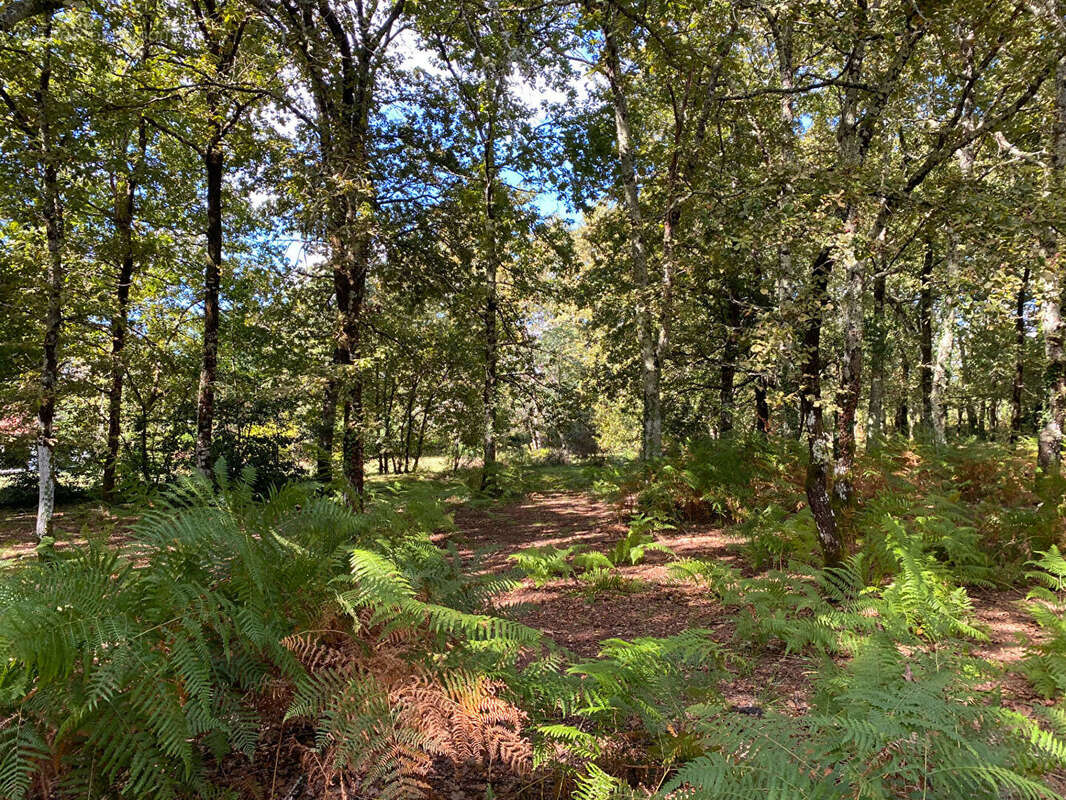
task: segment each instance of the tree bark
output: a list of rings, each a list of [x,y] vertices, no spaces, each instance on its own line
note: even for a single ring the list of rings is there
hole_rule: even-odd
[[[1066,424],[1066,355],[1064,351],[1064,328],[1061,310],[1066,302],[1066,282],[1063,278],[1063,263],[1060,234],[1050,226],[1043,235],[1041,287],[1041,319],[1045,350],[1045,368],[1043,377],[1044,407],[1042,423],[1038,438],[1038,466],[1046,473],[1058,473],[1061,468],[1063,429]],[[1066,57],[1057,64],[1055,76],[1055,110],[1052,135],[1050,179],[1049,183],[1050,195],[1061,203],[1066,175]]]
[[[57,161],[52,132],[50,114],[51,52],[49,47],[45,52],[39,83],[39,125],[40,159],[43,180],[39,211],[45,227],[48,258],[46,276],[48,288],[36,436],[36,448],[38,467],[38,507],[35,530],[38,541],[52,536],[55,486],[54,463],[55,441],[53,427],[57,401],[58,353],[61,332],[64,273],[63,256],[64,230]],[[46,25],[46,36],[51,36],[51,17]]]
[[[763,375],[759,375],[756,381],[754,388],[755,410],[755,429],[757,433],[764,437],[768,435],[770,431],[770,410],[767,398],[767,378]]]
[[[316,458],[316,480],[323,483],[330,483],[333,478],[333,455],[336,424],[337,408],[340,387],[338,379],[335,375],[330,375],[326,382],[323,390],[322,407],[319,429]],[[335,351],[333,359],[334,370],[339,363],[339,354]]]
[[[886,276],[883,264],[882,268],[875,277],[873,292],[874,305],[870,328],[870,374],[869,407],[867,422],[867,443],[878,443],[883,437],[885,421],[884,396],[884,374],[888,347],[887,328],[885,317]]]
[[[206,150],[203,157],[206,177],[207,224],[206,231],[206,256],[204,286],[204,316],[201,367],[197,405],[197,437],[195,449],[195,464],[202,473],[209,474],[212,468],[211,459],[219,335],[219,303],[223,232],[222,223],[222,182],[224,167],[224,158],[221,146],[214,144]]]
[[[920,276],[919,319],[919,328],[920,350],[919,381],[922,405],[921,410],[921,425],[925,435],[931,435],[933,428],[933,409],[932,398],[933,376],[933,327],[932,323],[933,303],[932,287],[933,255],[932,243],[927,240]]]
[[[930,394],[930,411],[935,443],[941,447],[946,444],[946,419],[945,396],[949,365],[954,343],[955,323],[954,297],[950,288],[940,297],[940,327],[932,370],[932,382]],[[958,273],[958,245],[952,232],[948,245],[946,287],[952,287],[956,285]]]
[[[1021,432],[1023,416],[1024,370],[1025,342],[1026,338],[1024,310],[1028,297],[1030,273],[1029,264],[1024,264],[1022,279],[1016,298],[1014,318],[1015,336],[1015,366],[1012,386],[1011,405],[1012,409],[1010,433],[1010,443],[1016,442]]]
[[[118,237],[119,268],[115,294],[116,306],[111,323],[112,348],[111,353],[111,376],[108,397],[108,433],[102,480],[102,492],[105,499],[111,499],[114,494],[117,463],[121,440],[121,418],[123,387],[125,371],[124,354],[128,325],[128,303],[135,262],[132,227],[139,169],[145,157],[147,142],[147,130],[143,118],[138,126],[138,150],[137,161],[122,180],[116,183],[114,194],[114,221]]]
[[[850,505],[853,494],[853,474],[856,451],[856,438],[855,423],[861,391],[863,345],[863,299],[865,279],[865,263],[856,256],[854,240],[858,219],[857,210],[852,209],[846,222],[842,248],[846,269],[842,303],[845,349],[841,372],[841,386],[838,400],[839,414],[836,431],[833,490],[836,502],[842,507]]]
[[[423,411],[421,420],[412,471],[417,472],[420,460],[422,456],[427,424],[431,405],[433,400],[432,390],[424,402]]]
[[[662,452],[662,415],[660,390],[661,366],[658,360],[657,343],[659,339],[650,309],[648,260],[643,238],[643,224],[635,166],[629,108],[624,86],[620,55],[612,21],[603,27],[605,42],[605,70],[610,86],[615,122],[617,151],[624,204],[628,219],[628,235],[635,294],[635,316],[640,359],[643,416],[641,458],[646,461],[658,459]]]
[[[832,254],[827,246],[818,254],[812,265],[812,275],[807,322],[803,337],[804,359],[802,378],[801,414],[807,434],[808,458],[805,481],[805,489],[809,507],[815,520],[818,538],[826,566],[838,566],[843,559],[843,544],[838,532],[836,515],[829,496],[828,482],[832,458],[832,444],[825,430],[821,393],[821,330],[828,299],[827,290]]]
[[[483,253],[486,297],[483,312],[485,369],[482,389],[483,411],[483,464],[480,487],[484,491],[494,487],[497,455],[496,439],[498,392],[498,334],[497,330],[498,308],[497,284],[498,262],[496,223],[497,214],[495,193],[496,175],[495,151],[496,141],[495,108],[488,119],[484,151],[484,183],[483,192],[484,204]],[[492,86],[494,96],[499,91],[499,87]],[[497,81],[502,81],[502,76],[496,76]]]
[[[726,322],[727,328],[722,351],[722,362],[720,368],[720,399],[719,434],[723,436],[734,429],[735,390],[735,378],[739,353],[739,336],[741,321],[741,310],[739,300],[736,295],[735,287],[730,287],[729,294],[726,300]]]
[[[894,422],[896,433],[906,437],[910,437],[909,400],[910,363],[905,348],[900,347],[901,371],[900,397],[897,405]]]

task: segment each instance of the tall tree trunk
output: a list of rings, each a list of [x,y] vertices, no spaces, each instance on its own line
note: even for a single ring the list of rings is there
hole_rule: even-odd
[[[605,70],[610,86],[615,120],[616,142],[625,209],[628,217],[628,234],[635,294],[635,316],[640,359],[643,414],[641,458],[645,460],[656,460],[662,454],[662,415],[660,389],[660,366],[657,356],[657,344],[659,340],[655,327],[649,301],[650,288],[647,255],[643,238],[643,225],[635,167],[628,100],[625,94],[620,56],[613,25],[609,23],[603,29],[605,40]]]
[[[854,241],[858,220],[857,210],[853,208],[846,222],[842,248],[846,269],[842,303],[845,349],[841,372],[841,384],[838,399],[839,414],[836,427],[834,474],[833,490],[836,502],[843,507],[850,504],[853,496],[853,474],[856,451],[856,418],[861,392],[863,344],[863,299],[865,279],[865,263],[857,257]]]
[[[941,311],[940,327],[932,370],[932,382],[930,396],[930,410],[935,442],[941,446],[947,443],[945,428],[947,414],[944,399],[948,375],[948,369],[953,348],[956,319],[955,315],[953,294],[950,290],[943,293],[940,299]],[[955,285],[958,274],[958,265],[959,249],[952,231],[948,245],[946,286],[951,287]]]
[[[45,228],[48,258],[46,273],[48,289],[43,344],[43,360],[40,384],[40,397],[37,416],[36,444],[39,492],[35,532],[38,540],[52,536],[55,486],[54,465],[55,441],[53,427],[57,399],[58,353],[62,321],[62,293],[64,278],[62,247],[64,238],[63,215],[50,115],[51,49],[45,51],[39,82],[39,137],[43,184],[40,200],[40,213]],[[46,27],[46,37],[50,37],[52,28],[50,15]]]
[[[924,435],[929,436],[933,433],[933,409],[932,398],[933,376],[933,329],[932,318],[933,310],[932,289],[933,251],[931,242],[927,240],[920,276],[919,321],[920,354],[919,381],[921,396],[921,424]]]
[[[883,437],[885,420],[884,397],[884,389],[885,365],[888,347],[888,332],[885,317],[886,278],[885,266],[882,262],[882,268],[875,277],[873,290],[874,304],[870,328],[870,374],[869,407],[867,422],[867,442],[876,443]]]
[[[808,462],[805,480],[805,489],[809,507],[815,520],[818,538],[826,566],[835,566],[842,562],[843,546],[837,526],[837,519],[829,496],[828,483],[832,457],[832,443],[824,427],[823,408],[821,398],[821,330],[828,299],[827,289],[831,262],[831,251],[825,247],[816,257],[812,266],[810,302],[803,340],[804,356],[801,397],[801,414],[807,434],[808,448]]]
[[[1060,472],[1063,429],[1066,424],[1066,354],[1064,350],[1064,326],[1061,311],[1066,300],[1066,281],[1063,277],[1064,261],[1061,251],[1061,235],[1050,227],[1044,234],[1041,283],[1041,318],[1045,348],[1045,368],[1043,378],[1044,402],[1045,407],[1038,439],[1038,465],[1045,473]],[[1058,62],[1055,77],[1055,112],[1052,135],[1051,162],[1049,187],[1051,196],[1061,202],[1066,176],[1066,57]],[[1058,9],[1061,15],[1061,3],[1057,3]]]
[[[1017,294],[1016,299],[1014,318],[1015,336],[1015,366],[1012,386],[1011,405],[1012,409],[1010,435],[1010,442],[1015,442],[1021,433],[1023,414],[1024,373],[1024,361],[1026,336],[1024,313],[1029,291],[1030,269],[1026,263],[1023,269],[1022,281]]]
[[[483,190],[484,204],[483,251],[486,296],[483,312],[485,369],[482,389],[483,411],[483,465],[481,479],[481,490],[487,490],[494,487],[497,455],[496,439],[498,392],[498,334],[497,330],[498,308],[497,284],[498,262],[496,224],[497,213],[495,191],[496,176],[495,151],[496,141],[495,118],[493,114],[488,122],[484,152],[484,185]]]
[[[220,146],[214,144],[204,152],[207,190],[206,195],[207,202],[206,255],[204,290],[204,313],[202,355],[197,407],[197,439],[195,449],[195,464],[202,473],[209,475],[212,467],[211,458],[219,334],[219,303],[223,232],[222,225],[222,199],[223,153]]]
[[[118,235],[119,268],[116,289],[116,307],[111,323],[111,335],[112,339],[110,388],[108,394],[108,431],[102,481],[102,494],[107,499],[111,499],[114,493],[117,462],[121,439],[121,419],[123,384],[125,371],[124,354],[128,325],[128,303],[135,261],[132,228],[138,172],[145,157],[147,142],[147,130],[143,118],[139,123],[137,161],[122,180],[116,183],[114,195],[114,221]]]
[[[420,381],[417,376],[411,386],[405,411],[404,428],[403,471],[406,475],[410,470],[410,462],[413,426],[414,403],[418,386]]]
[[[827,278],[834,261],[843,262],[844,276],[841,310],[844,333],[844,351],[841,367],[840,390],[837,397],[838,410],[835,427],[833,475],[834,502],[842,509],[851,503],[853,492],[853,473],[856,447],[855,436],[855,421],[860,398],[864,331],[863,304],[866,264],[858,255],[855,238],[858,234],[859,210],[856,199],[848,199],[839,213],[842,229],[834,252],[827,255],[825,268]],[[851,180],[863,164],[869,141],[860,128],[860,95],[854,88],[847,88],[842,95],[839,121],[837,127],[838,165],[842,175]],[[861,77],[865,52],[865,40],[857,39],[847,71],[848,76],[856,80]],[[842,539],[834,521],[833,563],[838,561],[843,551]],[[827,562],[831,560],[823,544]],[[859,8],[865,17],[865,5]],[[879,212],[878,226],[882,219]]]

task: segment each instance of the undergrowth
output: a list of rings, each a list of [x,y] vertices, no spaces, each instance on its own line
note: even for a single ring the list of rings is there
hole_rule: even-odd
[[[1002,669],[969,653],[990,635],[975,618],[973,594],[1024,577],[1032,588],[1024,604],[1043,634],[1028,644],[1022,669],[1038,692],[1056,700],[1066,691],[1066,563],[1058,547],[1064,519],[1060,483],[1019,475],[1021,461],[984,444],[937,451],[894,441],[863,457],[848,560],[836,570],[822,570],[796,470],[802,459],[792,448],[740,439],[686,446],[675,459],[645,469],[615,464],[581,468],[521,464],[500,476],[499,497],[482,496],[460,481],[400,481],[373,486],[362,514],[313,485],[289,485],[259,499],[248,480],[193,481],[154,501],[121,551],[96,540],[5,569],[0,582],[0,797],[41,799],[61,796],[135,798],[254,796],[228,782],[222,765],[263,759],[263,730],[286,730],[311,797],[432,797],[449,774],[473,769],[510,796],[594,799],[653,795],[665,798],[1005,798],[1054,796],[1041,776],[1066,767],[1066,715],[1055,705],[1024,715],[1005,708],[995,688]],[[515,586],[517,578],[484,573],[452,543],[437,544],[430,535],[455,528],[449,510],[457,502],[487,503],[570,482],[620,504],[631,523],[606,551],[544,546],[511,554],[515,571],[540,586],[555,580],[590,603],[647,589],[626,571],[653,551],[665,552],[673,580],[695,583],[730,624],[658,638],[607,639],[594,658],[581,658],[515,621],[489,613],[494,596]],[[812,687],[804,714],[776,704],[735,707],[722,690],[730,681],[784,655],[801,662]],[[674,556],[656,534],[699,524],[727,525],[744,538],[741,564]]]

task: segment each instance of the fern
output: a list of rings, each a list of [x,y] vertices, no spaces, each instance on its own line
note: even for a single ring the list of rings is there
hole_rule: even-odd
[[[507,557],[515,562],[520,572],[531,578],[536,586],[541,587],[553,578],[572,576],[574,571],[569,559],[575,551],[575,547],[559,548],[548,546],[524,549]]]
[[[653,531],[672,529],[676,527],[655,515],[637,514],[630,522],[626,535],[619,540],[606,558],[614,565],[626,564],[635,565],[643,561],[648,551],[658,551],[673,555],[673,551],[665,545],[656,541]]]
[[[1027,571],[1026,576],[1038,584],[1028,593],[1025,607],[1041,629],[1045,639],[1037,643],[1028,642],[1022,669],[1039,693],[1047,697],[1053,697],[1066,691],[1066,601],[1061,593],[1066,587],[1066,560],[1055,544],[1046,551],[1038,553],[1038,557],[1028,563],[1038,569]]]
[[[703,755],[682,767],[665,788],[666,794],[685,788],[685,795],[698,798],[784,797],[807,798],[934,796],[940,798],[1054,797],[1054,793],[1039,781],[1038,760],[1044,769],[1062,764],[1063,744],[1050,732],[1039,728],[1033,721],[982,703],[972,681],[960,677],[980,666],[948,654],[903,656],[890,638],[882,637],[871,640],[844,670],[829,669],[816,686],[816,706],[810,715],[798,719],[772,714],[756,721],[723,710],[704,719]]]
[[[485,759],[523,769],[530,757],[522,713],[501,698],[498,683],[463,670],[463,662],[479,663],[489,645],[511,655],[540,643],[539,632],[480,613],[483,581],[461,578],[454,556],[429,550],[428,530],[442,521],[409,492],[373,501],[370,515],[356,515],[309,485],[282,486],[259,499],[246,481],[231,480],[221,464],[215,486],[194,478],[158,500],[135,527],[131,560],[98,543],[13,570],[0,581],[0,790],[4,797],[23,797],[35,785],[78,796],[161,798],[211,795],[209,776],[227,754],[255,754],[261,722],[255,713],[257,693],[292,686],[290,717],[307,718],[316,728],[320,750],[306,766],[310,775],[370,787],[381,797],[420,796],[426,792],[425,771],[435,757]],[[440,739],[442,720],[448,720],[448,735]]]

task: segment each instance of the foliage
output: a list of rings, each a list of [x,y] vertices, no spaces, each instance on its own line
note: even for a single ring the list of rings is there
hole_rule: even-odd
[[[290,485],[257,503],[250,482],[231,484],[221,468],[217,495],[206,481],[187,483],[140,520],[128,556],[97,543],[8,573],[0,589],[3,606],[0,640],[5,665],[2,680],[4,754],[0,778],[6,796],[23,796],[36,780],[88,795],[119,791],[126,797],[168,797],[207,792],[206,776],[211,764],[229,752],[253,756],[261,724],[253,698],[294,689],[287,716],[308,719],[317,726],[319,781],[379,786],[383,796],[419,794],[426,789],[423,779],[431,757],[501,760],[520,768],[528,757],[520,712],[500,698],[494,683],[461,668],[462,656],[449,642],[535,644],[538,635],[516,624],[470,612],[482,596],[462,583],[453,564],[411,524],[407,542],[390,546],[397,563],[375,547],[364,517],[316,494],[313,486]],[[435,666],[429,654],[451,650],[449,663]]]
[[[1026,573],[1037,585],[1028,593],[1025,606],[1040,628],[1043,636],[1041,641],[1028,643],[1026,656],[1023,663],[1024,672],[1037,690],[1046,697],[1057,696],[1066,690],[1066,605],[1062,593],[1066,587],[1066,560],[1056,545],[1052,545],[1047,551],[1040,553],[1038,558],[1028,563],[1037,568]]]
[[[631,519],[626,534],[615,545],[607,556],[611,563],[617,566],[625,563],[636,565],[642,561],[648,551],[657,551],[672,554],[670,548],[655,540],[654,531],[673,529],[673,525],[655,516],[638,514]]]
[[[705,716],[702,722],[704,754],[681,768],[664,789],[667,793],[684,788],[686,796],[711,798],[768,796],[807,798],[934,796],[940,798],[1052,797],[1052,791],[1033,777],[1042,765],[1061,764],[1066,751],[1063,741],[1020,714],[984,703],[977,688],[981,666],[944,652],[902,654],[890,639],[879,637],[870,641],[845,668],[825,671],[816,687],[816,703],[811,712],[798,720],[775,712],[754,720],[724,710]]]
[[[515,562],[518,569],[531,578],[536,586],[541,587],[554,577],[567,577],[573,575],[573,568],[568,559],[574,551],[575,547],[559,548],[551,546],[524,549],[507,557]]]

